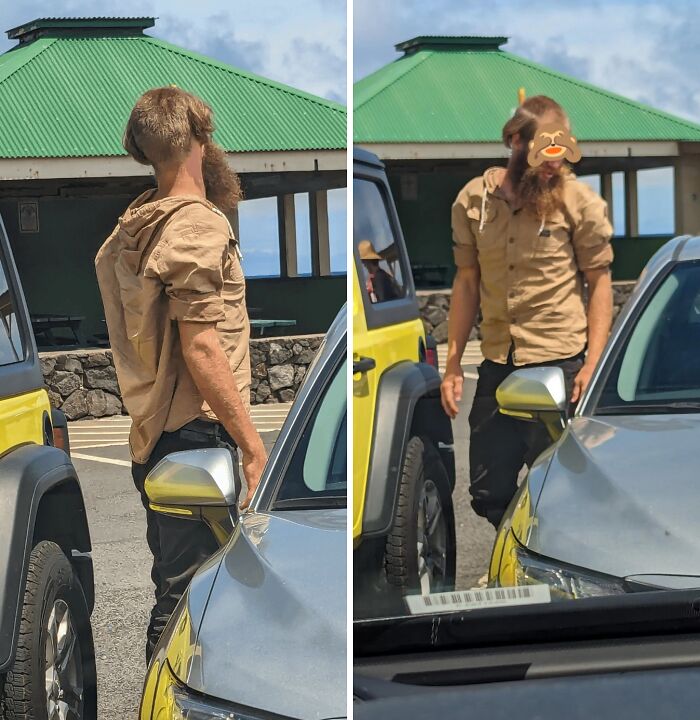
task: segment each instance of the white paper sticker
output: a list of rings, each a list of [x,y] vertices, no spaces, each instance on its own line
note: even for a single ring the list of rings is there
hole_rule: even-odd
[[[438,612],[451,612],[501,606],[547,603],[551,602],[550,587],[545,584],[511,587],[485,588],[475,588],[468,590],[439,593],[435,593],[428,595],[414,595],[405,597],[409,610],[411,614],[432,614]]]

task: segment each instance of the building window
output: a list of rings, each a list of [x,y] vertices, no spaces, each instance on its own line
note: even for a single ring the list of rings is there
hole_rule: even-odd
[[[309,193],[295,193],[294,199],[296,238],[297,262],[297,275],[312,275],[311,235],[310,218]]]
[[[330,251],[330,268],[332,274],[347,274],[347,188],[337,188],[328,191],[328,216]]]
[[[242,201],[238,208],[238,218],[241,249],[243,254],[242,266],[246,277],[280,277],[280,253],[277,197],[271,197]]]
[[[674,172],[671,166],[637,171],[638,208],[639,218],[639,235],[669,235],[674,233],[675,225],[674,184]]]

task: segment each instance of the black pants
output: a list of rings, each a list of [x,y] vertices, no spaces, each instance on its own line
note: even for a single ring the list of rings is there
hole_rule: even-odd
[[[211,530],[203,522],[189,519],[178,519],[154,512],[150,509],[144,487],[146,476],[166,455],[178,451],[216,447],[226,447],[234,453],[234,470],[238,468],[235,443],[222,428],[219,435],[191,430],[189,424],[179,431],[162,434],[146,464],[132,463],[132,476],[146,511],[147,523],[147,541],[153,557],[151,577],[155,586],[155,604],[152,610],[147,635],[146,658],[149,663],[156,644],[180,598],[200,565],[219,548]]]
[[[484,360],[478,369],[479,376],[472,408],[469,417],[470,431],[470,492],[474,511],[497,527],[516,491],[518,475],[524,464],[530,465],[553,442],[543,424],[524,421],[499,413],[496,398],[496,389],[513,371],[524,366],[513,366],[511,356],[505,364]],[[583,353],[575,357],[525,367],[560,366],[564,372],[567,396],[571,396],[574,380],[583,364]]]

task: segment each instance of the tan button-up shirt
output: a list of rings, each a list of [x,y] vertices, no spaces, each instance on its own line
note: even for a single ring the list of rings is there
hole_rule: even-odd
[[[124,403],[133,421],[130,436],[131,455],[135,462],[145,463],[163,431],[173,432],[195,418],[217,420],[194,383],[182,356],[177,321],[214,323],[245,404],[249,405],[251,380],[249,350],[250,330],[245,301],[245,282],[240,262],[240,253],[228,220],[213,204],[195,196],[174,197],[152,202],[148,201],[155,191],[150,190],[137,198],[127,209],[113,232],[98,252],[95,263],[117,375]]]
[[[484,357],[497,363],[505,363],[512,345],[514,364],[523,365],[571,357],[584,350],[587,339],[587,320],[583,297],[582,271],[608,267],[614,258],[610,242],[613,230],[607,216],[607,207],[602,198],[572,174],[566,176],[563,195],[563,207],[544,220],[525,209],[513,211],[505,200],[493,195],[504,175],[504,168],[491,168],[481,177],[473,179],[462,189],[452,207],[452,221],[455,263],[459,267],[479,266],[481,279],[480,283],[482,350]]]

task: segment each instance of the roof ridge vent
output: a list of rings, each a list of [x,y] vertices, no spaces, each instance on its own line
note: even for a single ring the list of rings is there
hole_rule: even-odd
[[[502,45],[506,44],[509,38],[505,36],[419,36],[395,45],[395,49],[399,52],[403,51],[407,56],[422,50],[445,51],[498,51]]]
[[[28,44],[37,39],[45,37],[51,38],[122,37],[142,36],[144,30],[154,26],[156,18],[150,17],[135,17],[129,18],[107,17],[90,17],[88,18],[39,18],[6,31],[8,39],[19,39],[19,46]]]

